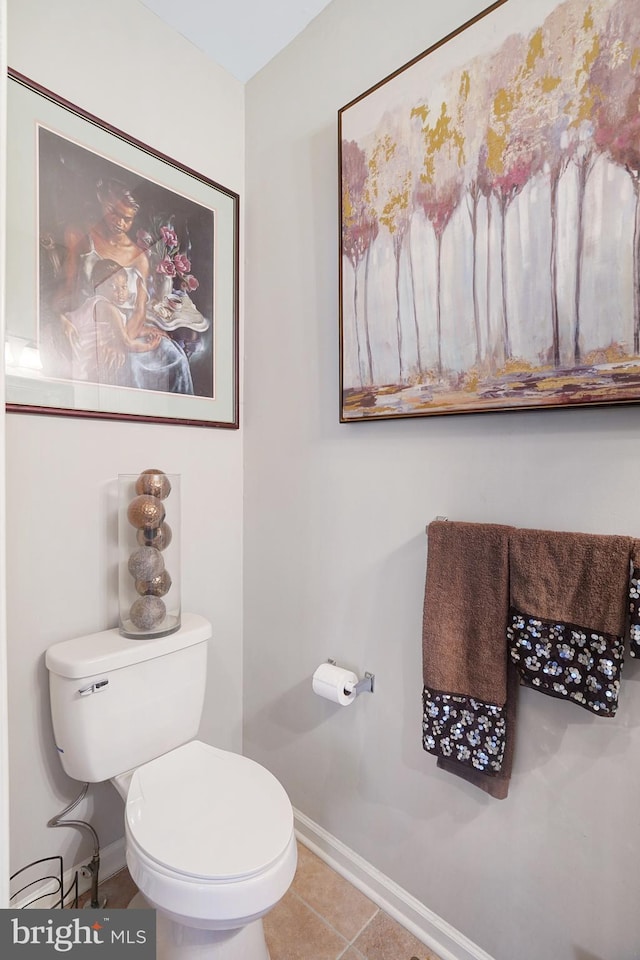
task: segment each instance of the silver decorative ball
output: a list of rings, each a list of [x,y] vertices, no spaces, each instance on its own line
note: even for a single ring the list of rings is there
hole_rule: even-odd
[[[133,624],[140,630],[152,630],[162,622],[166,615],[166,608],[164,603],[160,598],[152,596],[144,596],[138,598],[131,607],[130,612],[130,617]]]
[[[142,596],[149,596],[162,597],[166,595],[170,589],[172,584],[172,580],[169,572],[165,569],[162,573],[150,580],[136,580],[135,584],[136,592]]]
[[[164,560],[160,552],[153,547],[143,546],[134,551],[130,556],[128,563],[128,569],[130,573],[135,580],[150,581],[161,575],[164,570]]]
[[[168,523],[164,522],[156,529],[148,528],[139,528],[136,533],[137,542],[142,546],[152,546],[161,551],[165,550],[171,542],[172,538],[172,530]]]
[[[165,499],[171,491],[171,484],[167,476],[163,471],[154,469],[147,469],[142,472],[138,478],[135,485],[136,493],[151,495],[161,500]]]

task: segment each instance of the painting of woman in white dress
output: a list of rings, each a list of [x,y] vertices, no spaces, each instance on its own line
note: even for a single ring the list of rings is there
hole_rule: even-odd
[[[213,286],[214,212],[41,126],[38,132],[39,188],[38,223],[40,244],[39,341],[45,375],[52,378],[85,381],[142,390],[207,397],[213,397]],[[121,326],[100,323],[99,317],[116,312],[121,318]],[[96,355],[88,358],[87,343]],[[99,295],[96,280],[103,286]]]

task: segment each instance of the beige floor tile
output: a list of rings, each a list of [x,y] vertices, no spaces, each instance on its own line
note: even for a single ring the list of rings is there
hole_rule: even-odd
[[[439,960],[436,956],[410,933],[380,909],[379,912],[355,941],[354,946],[369,960],[411,960],[415,957],[419,960]]]
[[[350,942],[375,914],[378,908],[375,904],[329,867],[304,845],[298,843],[298,866],[292,886],[292,890],[316,911],[332,926]]]
[[[299,844],[299,865],[292,888],[264,919],[265,933],[272,960],[384,960],[438,960],[437,956],[306,848]],[[125,868],[99,884],[99,898],[106,897],[110,908],[125,908],[138,890]],[[89,899],[89,892],[80,897],[80,906]]]
[[[331,928],[318,916],[294,893],[290,891],[264,919],[265,934],[271,960],[337,960],[349,943]]]

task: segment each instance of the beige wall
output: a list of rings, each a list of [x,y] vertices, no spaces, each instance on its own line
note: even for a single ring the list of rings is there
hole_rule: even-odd
[[[338,421],[337,109],[481,10],[482,0],[427,3],[422,0],[337,0],[247,86],[247,324],[245,460],[245,751],[274,771],[288,789],[296,807],[499,960],[636,960],[640,938],[640,915],[635,907],[640,843],[640,697],[638,664],[627,663],[617,719],[601,720],[565,703],[521,690],[514,777],[508,801],[496,802],[440,771],[421,747],[421,615],[426,549],[425,524],[435,517],[607,533],[640,534],[635,478],[639,467],[640,420],[637,407],[488,415],[340,425]],[[329,656],[376,675],[376,692],[341,710],[311,695],[310,680],[315,667]],[[526,10],[531,0],[508,0]]]
[[[8,586],[12,870],[35,858],[62,853],[69,868],[90,848],[75,829],[48,830],[45,823],[77,794],[80,786],[63,774],[51,739],[44,651],[53,642],[116,625],[117,611],[114,577],[108,572],[115,541],[113,489],[117,473],[132,473],[153,465],[182,475],[182,607],[210,618],[215,635],[210,648],[208,695],[201,736],[219,745],[241,750],[242,682],[241,638],[242,630],[242,434],[238,431],[152,424],[146,425],[10,414],[7,418]],[[244,189],[244,90],[240,83],[207,59],[136,1],[110,0],[107,5],[74,0],[9,0],[9,65],[46,87],[195,170],[241,194]],[[122,804],[109,784],[93,788],[83,811],[92,821],[104,846],[123,836]]]
[[[8,906],[9,888],[9,796],[7,771],[8,767],[8,703],[6,626],[5,510],[5,430],[4,417],[0,417],[0,780],[0,907]],[[6,0],[0,0],[0,69],[3,79],[6,73]],[[6,84],[4,80],[0,83],[0,142],[6,145]],[[5,148],[0,150],[0,209],[4,209],[6,193],[5,179],[6,163]],[[4,289],[5,232],[0,225],[0,288]],[[4,404],[4,361],[0,365],[0,404]],[[0,336],[4,343],[4,302],[0,298]]]
[[[476,13],[483,3],[466,0],[437,4],[411,0],[335,0],[288,49],[243,89],[134,2],[111,0],[108,13],[80,0],[10,0],[10,64],[39,82],[243,194],[245,95],[246,99],[246,377],[244,433],[17,416],[7,417],[8,571],[13,869],[36,856],[62,852],[74,863],[80,843],[70,831],[47,831],[45,824],[77,791],[59,769],[50,735],[43,653],[50,642],[115,623],[115,598],[105,584],[105,557],[110,545],[106,504],[112,478],[162,458],[167,470],[183,473],[184,604],[211,618],[215,631],[203,738],[240,749],[243,609],[245,751],[278,774],[297,808],[499,960],[636,960],[640,918],[636,909],[640,730],[639,668],[628,663],[617,719],[601,721],[572,706],[521,690],[515,769],[509,800],[497,803],[439,771],[420,746],[420,623],[426,546],[423,526],[435,516],[640,536],[634,485],[640,427],[636,408],[501,414],[340,426],[338,419],[336,109]],[[341,711],[310,694],[310,675],[329,656],[376,675],[376,693]],[[191,101],[179,138],[153,97],[157,65],[169,59],[187,79]],[[106,844],[122,835],[121,815],[106,785],[88,812]],[[127,52],[109,72],[95,67],[125,37]],[[244,524],[244,581],[240,576]]]

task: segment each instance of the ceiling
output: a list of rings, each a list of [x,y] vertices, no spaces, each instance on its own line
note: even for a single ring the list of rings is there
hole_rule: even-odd
[[[242,82],[246,82],[303,30],[331,0],[179,0],[139,0],[149,9]]]

